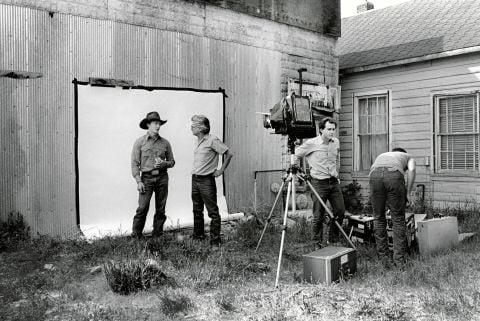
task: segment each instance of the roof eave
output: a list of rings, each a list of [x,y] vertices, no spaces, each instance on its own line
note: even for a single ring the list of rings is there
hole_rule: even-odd
[[[447,51],[439,53],[432,54],[416,57],[386,62],[355,67],[347,68],[340,68],[340,74],[348,74],[360,72],[401,65],[430,60],[448,57],[465,54],[469,53],[480,52],[480,46],[474,46],[472,47],[464,48]]]

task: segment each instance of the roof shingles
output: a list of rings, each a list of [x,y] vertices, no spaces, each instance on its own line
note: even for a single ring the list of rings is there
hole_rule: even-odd
[[[355,16],[342,19],[342,36],[339,40],[337,49],[340,59],[340,69],[352,68],[416,57],[458,49],[466,48],[480,45],[480,25],[479,20],[480,0],[413,0],[398,5],[368,12]]]

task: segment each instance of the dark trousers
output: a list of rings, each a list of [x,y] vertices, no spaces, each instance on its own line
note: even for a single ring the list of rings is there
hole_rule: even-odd
[[[204,232],[204,205],[207,209],[208,215],[211,219],[210,228],[210,238],[212,243],[219,243],[220,241],[221,220],[217,203],[217,192],[215,178],[211,175],[204,176],[192,175],[192,194],[191,194],[193,205],[194,226],[193,238],[203,239],[205,237]]]
[[[134,217],[133,222],[132,235],[137,237],[141,236],[144,228],[152,194],[155,193],[155,213],[153,221],[153,236],[160,236],[163,232],[163,226],[166,220],[165,212],[165,208],[168,195],[168,173],[163,173],[157,176],[147,175],[142,175],[142,181],[145,186],[145,193],[139,193],[139,204]]]
[[[393,258],[396,263],[403,263],[405,259],[406,245],[405,201],[405,184],[404,175],[398,171],[389,171],[388,168],[382,167],[374,170],[370,175],[370,196],[374,214],[374,232],[377,249],[379,255],[386,258],[388,255],[388,244],[387,225],[385,212],[387,205],[390,211],[392,221],[393,239]]]
[[[318,179],[312,178],[312,185],[324,202],[329,201],[333,209],[333,213],[336,218],[336,221],[342,224],[345,212],[345,206],[342,192],[337,178],[332,177],[329,179]],[[313,206],[313,236],[314,240],[323,241],[323,226],[325,215],[325,209],[316,196],[312,192]],[[337,242],[339,237],[339,229],[333,221],[330,225],[329,237],[329,241],[333,242]]]

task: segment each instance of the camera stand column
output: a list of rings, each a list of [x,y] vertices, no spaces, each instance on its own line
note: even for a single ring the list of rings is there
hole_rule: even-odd
[[[294,216],[296,211],[296,207],[295,192],[296,194],[295,181],[297,169],[294,165],[295,161],[295,157],[294,154],[290,154],[290,160],[289,177],[286,179],[288,180],[287,195],[284,214],[281,239],[277,270],[275,284],[275,288],[278,288],[279,279],[282,259],[283,254],[283,250],[287,226],[288,212],[290,193],[292,198],[292,212]]]

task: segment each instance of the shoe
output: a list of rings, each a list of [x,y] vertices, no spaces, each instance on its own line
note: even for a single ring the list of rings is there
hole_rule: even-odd
[[[381,256],[380,258],[380,262],[383,267],[387,270],[393,269],[394,265],[393,259],[387,256]]]
[[[210,245],[214,247],[220,247],[222,243],[220,239],[212,239],[214,240],[210,240]]]
[[[131,239],[138,240],[143,240],[144,238],[143,234],[140,234],[132,233],[130,237]]]
[[[191,237],[190,238],[196,241],[201,241],[205,240],[206,236],[204,235],[191,235]]]
[[[161,233],[159,233],[151,234],[150,238],[155,239],[156,239],[160,238],[164,236],[163,232]]]

